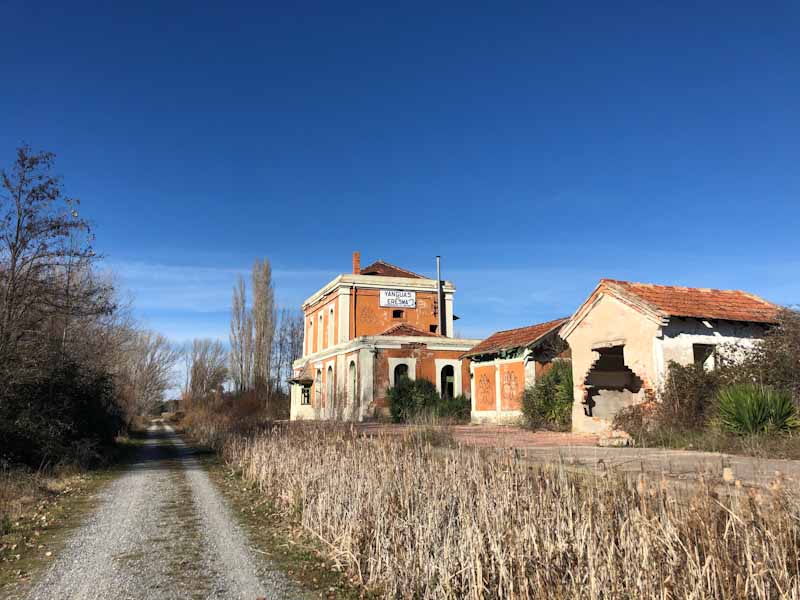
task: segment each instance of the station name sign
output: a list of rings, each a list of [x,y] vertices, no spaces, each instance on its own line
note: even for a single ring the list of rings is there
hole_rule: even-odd
[[[412,291],[394,290],[382,290],[380,292],[380,307],[403,308],[416,308],[416,292]]]

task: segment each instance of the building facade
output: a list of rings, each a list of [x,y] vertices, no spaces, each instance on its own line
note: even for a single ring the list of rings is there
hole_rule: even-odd
[[[293,364],[294,376],[290,381],[291,419],[334,419],[359,421],[388,412],[386,391],[400,377],[425,378],[435,383],[440,393],[449,395],[470,394],[468,365],[459,357],[478,341],[453,338],[453,300],[455,288],[451,282],[428,278],[382,261],[361,268],[359,254],[354,252],[352,273],[340,275],[303,302],[304,326],[303,356]]]
[[[671,361],[686,365],[694,362],[710,369],[721,355],[735,352],[737,347],[750,345],[762,338],[768,327],[775,322],[778,306],[756,296],[742,291],[666,286],[603,279],[575,314],[561,327],[560,335],[570,345],[574,383],[573,432],[603,432],[611,429],[615,414],[622,408],[656,398],[661,387]]]
[[[521,416],[522,398],[525,388],[533,385],[552,365],[554,360],[569,360],[570,352],[557,333],[567,319],[561,319],[521,328],[496,332],[464,354],[461,358],[470,360],[471,398],[471,422],[491,422],[496,423],[516,419]]]

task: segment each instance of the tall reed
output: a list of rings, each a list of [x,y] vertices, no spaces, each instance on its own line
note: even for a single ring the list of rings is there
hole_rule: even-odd
[[[283,511],[321,539],[333,558],[368,587],[390,598],[661,598],[800,598],[800,502],[777,483],[771,490],[719,497],[710,485],[701,484],[690,494],[676,492],[664,481],[641,479],[637,482],[613,475],[598,477],[570,472],[565,466],[534,467],[512,451],[492,453],[471,448],[435,448],[422,437],[361,437],[347,428],[300,426],[226,437],[220,447],[227,461],[234,465]]]

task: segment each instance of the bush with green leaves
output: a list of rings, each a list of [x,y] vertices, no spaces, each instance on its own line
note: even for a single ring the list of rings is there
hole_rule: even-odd
[[[717,396],[718,419],[721,429],[735,434],[751,435],[766,433],[786,432],[800,427],[797,409],[789,392],[758,385],[745,383],[732,385],[721,390]]]
[[[440,396],[434,384],[425,379],[412,380],[404,376],[394,386],[387,389],[390,413],[393,423],[407,422],[423,416],[428,417],[452,419],[461,421],[469,419],[471,406],[469,399],[462,395],[452,398]]]
[[[550,369],[539,378],[535,385],[527,388],[524,393],[522,403],[522,411],[524,420],[527,426],[534,429],[548,429],[562,431],[570,430],[571,422],[571,417],[573,402],[573,383],[571,362],[565,361],[555,361]]]

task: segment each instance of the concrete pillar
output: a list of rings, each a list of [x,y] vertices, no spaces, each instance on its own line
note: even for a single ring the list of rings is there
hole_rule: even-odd
[[[351,294],[349,288],[340,288],[338,299],[339,328],[338,343],[346,342],[350,339],[349,335],[350,315],[350,298]]]

